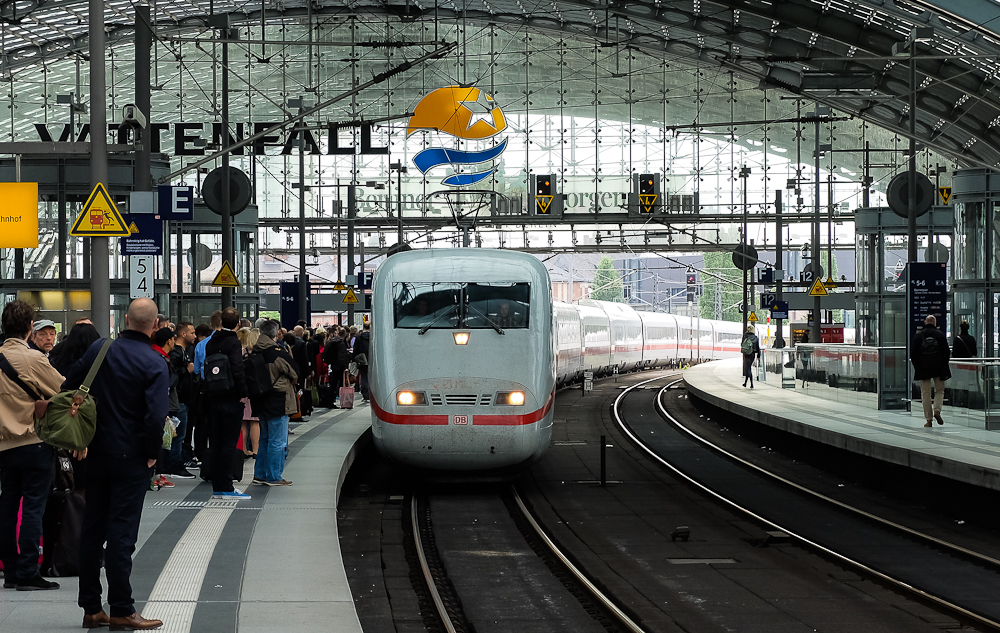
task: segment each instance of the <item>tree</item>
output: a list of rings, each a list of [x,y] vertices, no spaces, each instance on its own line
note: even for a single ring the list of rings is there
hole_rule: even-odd
[[[606,256],[602,258],[597,267],[591,289],[590,298],[596,300],[618,302],[624,302],[624,290],[622,281],[618,272],[614,267],[612,259]]]
[[[703,290],[699,300],[699,308],[701,317],[707,319],[719,319],[727,321],[742,322],[742,314],[738,311],[743,299],[742,288],[742,271],[736,268],[732,261],[731,252],[709,252],[704,254],[704,270],[712,273],[718,277],[704,274],[700,276]],[[716,295],[717,289],[721,289],[721,299],[717,306]],[[717,307],[721,309],[721,314],[717,314]]]

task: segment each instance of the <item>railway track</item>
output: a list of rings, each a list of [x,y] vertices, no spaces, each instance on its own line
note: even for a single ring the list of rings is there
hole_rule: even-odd
[[[825,496],[770,472],[716,446],[681,423],[664,404],[679,379],[662,387],[653,399],[637,388],[665,379],[661,377],[640,382],[622,391],[611,408],[617,424],[633,444],[656,462],[715,499],[766,526],[774,533],[786,534],[795,541],[937,607],[967,623],[1000,631],[1000,560],[935,537]]]
[[[566,630],[617,633],[645,633],[630,617],[607,597],[575,566],[542,529],[514,487],[502,494],[450,501],[442,496],[411,495],[409,507],[413,539],[423,577],[443,630],[449,633],[476,631],[476,621],[494,621],[511,618],[511,601],[525,611],[525,617],[537,624],[539,615],[532,615],[535,599],[531,596],[511,599],[511,592],[518,592],[522,583],[528,592],[537,592],[545,606],[541,611],[555,618],[552,630]],[[474,508],[476,532],[486,531],[486,542],[477,537],[464,536],[461,529],[453,529],[462,519],[450,521],[443,538],[431,519],[431,508],[441,504],[443,516],[454,518],[456,507]],[[500,579],[496,589],[506,592],[504,601],[493,601],[483,594],[484,576]],[[491,550],[476,551],[477,556],[468,557],[469,547],[456,546],[456,542],[471,538],[478,547],[490,546]],[[503,525],[510,519],[524,540],[520,547],[508,540],[513,530]],[[551,576],[542,579],[537,572],[541,565],[548,568]],[[435,545],[440,539],[452,541],[440,553]],[[560,602],[560,586],[570,595]],[[484,572],[482,560],[489,560],[489,572]],[[525,560],[528,555],[538,557],[533,561]]]

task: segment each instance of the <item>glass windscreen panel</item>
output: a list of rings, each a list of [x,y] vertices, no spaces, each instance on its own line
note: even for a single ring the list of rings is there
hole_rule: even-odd
[[[394,299],[394,321],[397,328],[462,329],[514,329],[527,328],[529,323],[530,283],[496,283],[476,282],[460,283],[398,282],[393,285]]]

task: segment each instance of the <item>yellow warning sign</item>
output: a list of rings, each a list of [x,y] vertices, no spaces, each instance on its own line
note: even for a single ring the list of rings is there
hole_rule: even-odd
[[[539,214],[548,214],[550,206],[554,196],[550,195],[535,195],[536,202],[536,206]]]
[[[827,296],[828,292],[821,279],[816,279],[809,291],[808,296]]]
[[[639,194],[640,202],[642,206],[642,213],[652,213],[656,201],[658,196],[657,194]]]
[[[106,189],[102,183],[98,183],[88,199],[82,211],[74,223],[69,234],[76,237],[125,237],[131,235],[130,230],[111,199]]]
[[[824,282],[824,286],[826,290],[830,290],[836,288],[837,286],[836,282],[832,277],[828,277],[828,279]]]
[[[347,304],[355,304],[359,303],[358,298],[353,288],[348,288],[346,295],[342,301],[342,303]]]
[[[138,234],[139,230],[137,226],[134,221],[129,225],[128,229],[129,227],[130,234]]]
[[[334,287],[335,290],[342,291],[347,289],[347,287],[339,278]]]
[[[758,322],[758,318],[755,313],[756,312],[751,312],[748,318],[749,323],[754,323]]]
[[[232,287],[240,287],[240,283],[237,279],[233,269],[228,261],[225,260],[219,272],[214,279],[211,286]]]
[[[952,187],[938,187],[938,192],[943,204],[949,204],[950,199],[952,195]]]

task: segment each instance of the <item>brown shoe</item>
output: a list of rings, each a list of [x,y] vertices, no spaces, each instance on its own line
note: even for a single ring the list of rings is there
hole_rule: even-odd
[[[145,619],[139,613],[135,613],[126,617],[110,617],[110,631],[150,630],[157,629],[163,625],[163,621]]]
[[[942,418],[940,412],[934,414],[935,419],[939,425],[943,425],[944,423]]]
[[[101,610],[98,614],[89,615],[85,614],[82,625],[82,628],[92,629],[93,628],[97,628],[110,625],[110,617],[105,611]]]
[[[274,482],[264,482],[269,486],[289,486],[293,485],[293,482],[284,479]]]
[[[933,427],[933,423],[930,421],[928,421],[922,426],[927,427]]]

